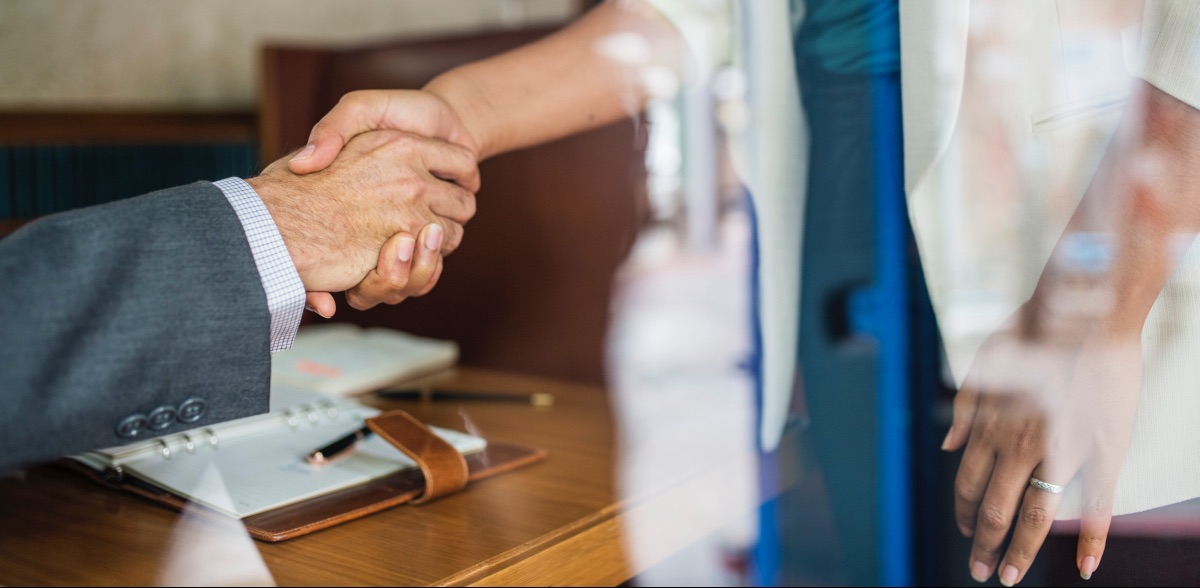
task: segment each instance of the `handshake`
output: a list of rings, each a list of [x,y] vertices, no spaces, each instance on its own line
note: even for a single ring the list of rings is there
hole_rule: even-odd
[[[453,252],[462,241],[463,226],[475,213],[474,193],[479,189],[478,145],[455,112],[441,99],[426,90],[403,91],[364,91],[348,94],[314,128],[306,149],[271,164],[258,176],[247,180],[269,210],[306,290],[308,308],[327,318],[337,310],[331,292],[345,291],[348,304],[362,311],[381,303],[396,304],[411,296],[422,296],[436,285],[442,270],[442,256]]]

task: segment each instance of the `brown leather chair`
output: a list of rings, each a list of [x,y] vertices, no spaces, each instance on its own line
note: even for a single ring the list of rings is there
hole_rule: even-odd
[[[458,341],[462,364],[592,382],[603,382],[603,353],[614,272],[626,255],[645,213],[644,127],[631,120],[548,144],[499,156],[481,164],[483,187],[477,198],[477,215],[468,226],[462,246],[449,258],[438,286],[428,296],[362,312],[351,310],[340,297],[337,320],[393,327],[416,334]],[[265,47],[261,112],[261,156],[266,163],[304,145],[312,125],[348,91],[371,88],[418,88],[443,70],[533,41],[552,29],[497,32],[381,44],[351,49]]]

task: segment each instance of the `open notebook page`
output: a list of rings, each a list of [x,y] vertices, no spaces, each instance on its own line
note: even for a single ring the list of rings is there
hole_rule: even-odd
[[[379,412],[360,404],[341,402],[335,416],[316,419],[300,418],[296,426],[290,425],[285,415],[275,413],[258,418],[271,418],[274,425],[245,430],[235,437],[224,439],[215,448],[199,443],[191,454],[176,448],[168,460],[159,452],[141,452],[113,461],[126,472],[176,494],[237,518],[241,518],[367,482],[416,465],[411,459],[376,435],[369,435],[352,454],[331,464],[317,467],[308,464],[304,457],[311,451],[362,427],[364,420]],[[487,443],[481,438],[437,427],[429,427],[463,454],[483,450]]]

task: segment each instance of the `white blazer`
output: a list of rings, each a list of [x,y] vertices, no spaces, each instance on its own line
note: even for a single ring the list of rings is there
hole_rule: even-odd
[[[1006,2],[901,0],[901,32],[906,181],[910,214],[954,384],[960,385],[982,340],[1028,298],[1053,247],[1087,185],[1120,117],[1134,75],[1189,104],[1200,109],[1200,2],[1160,0],[1110,7],[1108,13],[1086,0],[1011,0]],[[1185,244],[1189,251],[1154,305],[1143,332],[1143,383],[1130,445],[1116,488],[1113,514],[1126,514],[1200,497],[1200,298],[1200,248]],[[1079,518],[1079,494],[1075,483],[1064,498],[1057,518]],[[995,158],[991,165],[979,165],[986,156]]]

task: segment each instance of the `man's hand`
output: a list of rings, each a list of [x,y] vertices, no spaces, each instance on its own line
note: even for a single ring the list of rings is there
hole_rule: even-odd
[[[459,144],[479,161],[503,152],[543,143],[620,120],[642,110],[651,94],[645,71],[681,71],[686,49],[678,32],[660,13],[644,2],[603,2],[561,31],[525,46],[445,71],[420,90],[363,90],[349,93],[313,128],[308,145],[287,164],[297,174],[315,173],[334,162],[340,149],[357,134],[376,129],[393,129]],[[633,40],[645,50],[635,57],[604,49],[614,39]],[[325,294],[311,294],[309,305],[332,309],[332,298]],[[479,189],[478,176],[469,181],[447,178],[473,193]]]
[[[380,251],[376,267],[357,285],[346,292],[346,298],[351,307],[361,310],[369,309],[381,303],[396,305],[409,297],[421,296],[429,292],[436,284],[441,275],[443,263],[440,249],[444,231],[436,224],[426,226],[416,238],[406,232],[396,234],[384,244]],[[328,292],[307,292],[306,304],[308,308],[325,318],[331,318],[336,312],[336,302]]]
[[[260,176],[248,180],[272,215],[307,291],[314,292],[344,291],[355,286],[390,255],[400,257],[401,232],[415,234],[427,225],[437,224],[441,232],[440,253],[450,253],[462,239],[462,225],[475,214],[474,195],[461,185],[478,185],[478,173],[473,156],[461,146],[397,131],[377,131],[359,135],[347,142],[339,157],[324,170],[299,177],[288,170],[283,159],[269,166]],[[352,295],[352,301],[363,307],[379,292],[369,286]],[[436,243],[438,230],[429,228],[422,233]],[[391,276],[376,269],[376,286]],[[383,244],[393,239],[393,252],[382,251]],[[387,294],[388,299],[403,295],[403,290]]]
[[[320,120],[310,134],[309,144],[288,162],[288,167],[297,174],[307,174],[323,170],[333,162],[346,144],[359,134],[380,129],[398,130],[460,145],[478,160],[478,145],[453,109],[437,95],[423,90],[362,90],[346,94],[333,109]],[[413,294],[411,288],[381,289],[384,284],[413,284],[410,280],[382,260],[386,251],[381,251],[379,268],[373,284],[359,284],[346,293],[350,305],[361,310],[383,303],[395,304],[407,297],[428,292],[436,282],[436,278],[418,294]],[[327,318],[336,313],[336,303],[328,292],[309,291],[306,302],[309,308]],[[474,194],[480,187],[478,173],[467,177],[442,179],[455,182]],[[390,274],[384,271],[393,268]]]

